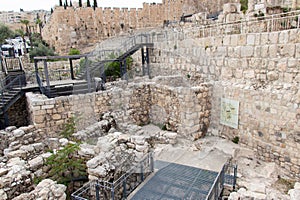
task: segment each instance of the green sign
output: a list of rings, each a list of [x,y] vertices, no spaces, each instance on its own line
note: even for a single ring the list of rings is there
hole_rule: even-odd
[[[220,123],[227,126],[237,129],[238,127],[238,120],[239,106],[239,102],[237,101],[224,98],[221,98],[221,112]]]

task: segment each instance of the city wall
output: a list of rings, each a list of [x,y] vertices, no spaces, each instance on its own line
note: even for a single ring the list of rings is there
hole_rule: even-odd
[[[200,2],[196,2],[192,0],[169,0],[158,4],[152,3],[150,4],[144,3],[142,8],[137,9],[133,8],[96,8],[95,11],[92,7],[84,8],[67,7],[65,10],[63,7],[56,7],[49,21],[44,27],[42,31],[43,38],[60,54],[67,54],[70,48],[86,49],[86,51],[90,51],[96,43],[100,42],[110,37],[127,34],[127,35],[138,29],[145,29],[151,27],[162,27],[165,20],[174,21],[174,20],[178,21],[183,14],[192,14],[198,12],[208,11],[210,13],[214,13],[221,10],[224,3],[230,2],[233,0],[220,0],[216,2],[212,2],[207,0]]]
[[[132,83],[124,88],[120,88],[83,95],[74,95],[49,99],[44,96],[39,94],[27,93],[27,97],[30,121],[36,128],[44,130],[46,135],[51,136],[57,135],[63,128],[64,124],[68,123],[71,117],[77,116],[78,120],[76,124],[78,131],[97,122],[100,118],[101,114],[108,112],[114,112],[116,120],[120,123],[125,122],[132,122],[140,125],[144,125],[151,122],[158,125],[163,126],[168,130],[177,131],[181,136],[195,139],[205,134],[208,128],[211,105],[208,100],[210,98],[209,85],[203,84],[196,87],[183,87],[182,78],[176,77],[160,78],[155,79],[156,82],[148,82]]]
[[[212,83],[212,96],[211,100],[212,106],[209,129],[211,134],[230,138],[239,137],[239,143],[253,148],[260,159],[275,162],[299,179],[300,167],[300,157],[297,152],[300,147],[299,139],[300,133],[300,78],[299,69],[300,53],[299,48],[300,40],[298,28],[290,30],[267,33],[254,33],[200,38],[186,37],[180,38],[177,33],[170,31],[174,40],[156,43],[154,52],[155,56],[152,60],[152,75],[168,73],[175,74],[181,74],[189,80],[200,80]],[[221,98],[239,101],[239,125],[236,129],[220,124]]]

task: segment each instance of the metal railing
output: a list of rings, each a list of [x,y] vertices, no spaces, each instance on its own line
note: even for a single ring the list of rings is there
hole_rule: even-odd
[[[95,180],[91,181],[86,184],[81,188],[72,194],[71,197],[74,200],[83,200],[94,199],[98,200],[103,199],[109,199],[113,200],[120,199],[126,199],[133,190],[145,180],[147,176],[149,176],[154,170],[153,152],[151,152],[145,156],[139,163],[131,168],[127,171],[115,181],[112,182],[104,180]]]
[[[215,200],[219,198],[220,197],[225,185],[231,185],[234,189],[236,184],[237,170],[237,165],[231,165],[228,163],[226,163],[222,168],[222,170],[218,173],[217,177],[214,182],[206,198],[206,200]],[[230,173],[231,172],[233,173]]]

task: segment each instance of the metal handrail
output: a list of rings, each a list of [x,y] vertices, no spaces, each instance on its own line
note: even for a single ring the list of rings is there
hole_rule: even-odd
[[[128,179],[128,177],[138,170],[138,171],[141,175],[141,182],[138,182],[136,186],[145,180],[146,176],[145,172],[145,168],[150,170],[146,172],[152,172],[154,171],[154,167],[153,152],[150,152],[137,164],[132,167],[128,170],[116,180],[112,182],[111,182],[104,180],[94,180],[89,182],[83,186],[83,187],[71,194],[71,198],[75,200],[84,200],[88,199],[82,196],[85,192],[90,191],[91,191],[91,189],[95,187],[94,193],[97,200],[100,199],[99,196],[100,188],[109,191],[112,199],[114,200],[115,196],[115,192],[118,191],[118,188],[123,187],[123,199],[127,198],[129,193],[135,188],[127,192],[126,186],[126,182]],[[146,163],[147,165],[144,164]]]

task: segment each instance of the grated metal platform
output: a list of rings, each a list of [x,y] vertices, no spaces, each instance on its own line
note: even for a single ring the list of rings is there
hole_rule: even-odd
[[[155,161],[155,168],[159,170],[153,176],[130,200],[181,200],[205,200],[218,174],[217,172],[206,170],[188,166],[160,161]]]

